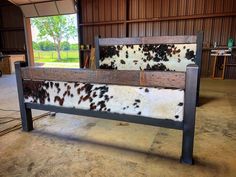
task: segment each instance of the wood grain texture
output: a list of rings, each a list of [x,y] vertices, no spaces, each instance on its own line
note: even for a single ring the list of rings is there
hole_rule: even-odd
[[[186,8],[186,15],[191,16],[195,14],[195,0],[190,0],[192,1],[187,1]],[[187,20],[185,24],[187,27],[185,30],[185,34],[188,35],[189,35],[193,34],[194,24],[194,20],[196,19],[191,19]]]
[[[178,6],[177,8],[178,1],[173,0],[169,0],[171,1],[169,2],[172,7],[172,8],[169,12],[169,16],[173,17],[176,16],[177,16],[178,10]],[[169,34],[167,35],[177,35],[177,22],[175,21],[169,21]]]
[[[161,5],[161,0],[155,0],[153,5],[153,9],[155,9],[153,13],[153,17],[156,18],[160,18],[161,16],[161,8],[160,10],[156,10],[156,7],[161,7],[162,3]],[[160,36],[161,32],[161,23],[159,22],[153,22],[153,36]]]
[[[0,65],[0,70],[2,73],[3,74],[11,74],[10,62],[10,58],[11,57],[7,56],[3,58],[1,58]]]
[[[146,3],[146,19],[152,18],[154,15],[154,0],[149,0],[149,3]],[[146,25],[146,32],[145,36],[153,36],[153,23],[151,22],[147,22]]]
[[[128,38],[103,38],[99,39],[99,44],[100,46],[104,46],[126,44],[130,45],[131,44],[181,44],[196,43],[196,36],[157,36],[153,37],[146,37]]]
[[[110,8],[104,8],[105,5],[104,0],[93,0],[93,4],[97,4],[100,8],[94,7],[92,12],[87,12],[90,10],[84,9],[82,10],[87,14],[96,13],[96,21],[88,22],[84,19],[84,23],[80,24],[82,27],[87,29],[86,26],[91,26],[94,30],[93,34],[84,30],[83,38],[87,39],[83,43],[91,42],[97,34],[103,37],[136,37],[145,36],[194,35],[201,30],[204,32],[204,47],[212,47],[215,41],[221,46],[223,45],[227,46],[227,41],[229,37],[236,39],[236,10],[236,0],[177,0],[110,0]],[[210,75],[213,65],[208,51],[203,51],[202,60],[202,77],[210,77]],[[226,70],[226,78],[234,78],[234,67],[231,67],[229,74]],[[105,20],[104,14],[111,14],[111,20]],[[81,0],[81,4],[89,4],[91,3],[85,0]],[[117,10],[117,19],[115,16]],[[126,7],[128,8],[128,12],[126,11]],[[110,25],[109,28],[105,26]],[[89,17],[83,17],[86,19]],[[128,27],[128,33],[126,30]]]
[[[0,7],[0,51],[6,54],[10,54],[25,53],[26,49],[25,48],[26,43],[25,42],[24,23],[23,19],[23,15],[19,7],[16,6],[10,3],[5,2],[1,1],[0,3],[5,3],[5,5],[1,6]]]
[[[45,80],[74,82],[87,83],[97,83],[106,84],[123,85],[138,86],[157,87],[161,87],[176,88],[185,89],[185,72],[169,72],[147,71],[130,71],[122,70],[124,71],[116,70],[111,71],[109,70],[101,70],[73,69],[51,68],[29,67],[25,68],[21,68],[22,76],[23,79],[38,80]]]

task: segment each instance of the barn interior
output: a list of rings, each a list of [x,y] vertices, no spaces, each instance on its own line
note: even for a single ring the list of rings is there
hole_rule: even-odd
[[[236,41],[236,1],[231,0],[132,0],[10,0],[2,0],[0,4],[0,58],[0,69],[2,73],[0,80],[0,177],[13,176],[119,176],[151,177],[166,176],[235,176],[236,172],[235,164],[236,148],[236,125],[235,121],[236,115],[236,49],[235,44],[229,47],[229,41]],[[25,61],[30,67],[35,65],[34,58],[30,18],[56,15],[77,14],[78,33],[80,46],[95,46],[95,37],[112,38],[190,35],[196,35],[199,31],[203,32],[202,52],[201,56],[200,89],[199,104],[196,108],[195,139],[194,144],[194,165],[187,165],[179,162],[182,142],[182,132],[177,130],[113,120],[100,119],[84,116],[50,112],[39,110],[32,110],[33,116],[34,130],[28,132],[22,131],[20,109],[14,64],[17,61]],[[80,56],[79,60],[80,68],[85,68],[87,54],[90,50],[79,49]],[[215,63],[217,57],[211,55],[212,50],[228,50],[230,48],[230,56],[219,56]]]

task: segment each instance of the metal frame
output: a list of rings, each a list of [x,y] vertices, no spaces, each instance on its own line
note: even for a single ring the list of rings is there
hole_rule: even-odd
[[[86,110],[56,106],[47,105],[32,103],[24,103],[23,82],[23,78],[21,70],[26,66],[24,62],[15,62],[16,76],[18,92],[19,102],[21,114],[22,123],[23,131],[29,131],[33,130],[33,123],[32,118],[31,109],[47,110],[48,111],[57,112],[87,116],[106,119],[117,120],[136,123],[175,129],[179,130],[183,130],[182,152],[181,161],[183,163],[189,164],[193,164],[193,155],[194,133],[195,124],[196,100],[197,89],[198,71],[198,66],[194,64],[195,65],[188,65],[185,78],[185,85],[184,118],[183,122],[179,122],[166,119],[154,118],[147,117],[114,113],[100,112],[98,111]],[[73,70],[70,71],[73,72]]]
[[[203,31],[201,31],[197,33],[197,44],[196,59],[196,63],[199,67],[198,73],[197,86],[196,105],[199,106],[199,99],[200,89],[200,85],[201,69],[201,59],[202,55],[203,39]]]
[[[84,40],[83,42],[83,27],[80,26],[81,23],[83,23],[82,12],[81,0],[77,0],[76,2],[77,12],[77,17],[78,33],[78,39],[79,45],[77,46],[79,46],[78,50],[80,58],[80,67],[83,68],[84,68],[84,53],[83,53],[81,49],[80,51],[80,45],[83,44]]]
[[[184,110],[183,129],[182,152],[181,161],[182,162],[190,164],[193,164],[193,151],[194,139],[195,119],[196,107],[197,91],[198,83],[197,85],[198,77],[199,70],[197,66],[198,65],[188,65],[186,72],[185,94],[184,103]]]
[[[99,65],[100,53],[99,47],[100,45],[99,44],[100,36],[95,36],[95,58],[96,68],[99,69]]]
[[[24,62],[16,62],[15,65],[15,70],[17,86],[18,94],[19,104],[21,116],[22,123],[22,127],[24,131],[29,131],[33,130],[33,123],[31,109],[26,107],[25,103],[24,102],[23,84],[22,80],[21,71],[21,67],[25,67],[28,65]]]
[[[139,116],[123,114],[114,113],[104,112],[94,111],[79,109],[62,107],[56,106],[46,105],[31,103],[27,103],[25,104],[26,108],[33,109],[44,110],[54,112],[58,112],[63,113],[72,114],[84,116],[93,117],[105,119],[116,120],[135,123],[141,124],[150,125],[168,128],[182,130],[183,128],[183,123],[166,119],[163,119],[151,118],[143,116]]]

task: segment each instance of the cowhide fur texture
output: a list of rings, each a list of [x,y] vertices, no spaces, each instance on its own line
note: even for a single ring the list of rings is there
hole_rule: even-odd
[[[186,66],[189,64],[195,64],[196,44],[148,44],[150,45],[144,44],[146,45],[122,45],[104,46],[100,46],[100,54],[99,67],[102,69],[107,69],[128,70],[150,70],[173,71],[186,71]]]
[[[23,85],[25,103],[35,103],[49,105],[60,106],[87,110],[102,111],[123,114],[143,116],[162,119],[169,119],[175,121],[183,121],[184,90],[177,89],[159,88],[140,87],[98,84],[68,82],[46,81],[36,81],[24,80]]]

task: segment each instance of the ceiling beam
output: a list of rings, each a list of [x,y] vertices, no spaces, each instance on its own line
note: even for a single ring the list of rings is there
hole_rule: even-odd
[[[17,3],[18,0],[8,0],[10,1],[16,5],[19,6],[24,5],[37,4],[50,2],[63,1],[61,0],[50,0],[40,1],[36,1],[32,2],[31,0],[27,0],[30,2],[28,3]]]

